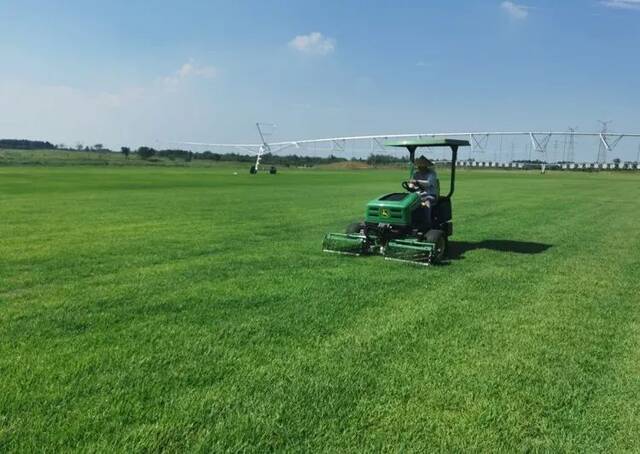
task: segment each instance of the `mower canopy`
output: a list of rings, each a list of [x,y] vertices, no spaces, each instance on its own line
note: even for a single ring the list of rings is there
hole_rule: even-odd
[[[404,140],[393,140],[385,142],[385,146],[406,148],[409,152],[411,165],[409,170],[410,176],[413,175],[415,159],[415,152],[417,148],[424,147],[428,148],[441,147],[450,147],[452,152],[451,161],[451,175],[450,190],[446,197],[450,198],[453,194],[455,187],[455,173],[458,147],[470,145],[469,141],[465,140],[444,138],[422,138],[424,139]]]
[[[469,142],[465,140],[442,138],[432,138],[428,139],[406,140],[385,141],[385,146],[396,147],[403,147],[407,148],[412,147],[416,148],[421,147],[441,147],[464,146],[469,146]]]

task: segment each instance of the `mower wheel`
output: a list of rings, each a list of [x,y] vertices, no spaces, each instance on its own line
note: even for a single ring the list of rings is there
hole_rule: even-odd
[[[438,263],[444,258],[446,253],[447,239],[444,231],[440,230],[429,230],[425,237],[425,241],[431,243],[435,243],[435,249],[434,249],[431,261],[434,263]]]
[[[356,222],[348,225],[345,232],[347,234],[359,234],[364,227],[363,223]]]

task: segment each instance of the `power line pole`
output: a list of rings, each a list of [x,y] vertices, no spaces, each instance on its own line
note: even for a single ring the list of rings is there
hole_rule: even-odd
[[[575,150],[575,132],[577,128],[574,128],[570,127],[569,130],[570,133],[568,141],[568,146],[566,160],[570,162],[574,162],[575,158],[574,154]]]

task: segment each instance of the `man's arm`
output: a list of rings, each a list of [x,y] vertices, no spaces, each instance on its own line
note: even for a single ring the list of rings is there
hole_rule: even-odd
[[[438,184],[436,171],[431,171],[425,174],[420,173],[416,173],[412,182],[422,190],[426,192],[433,192],[437,191]]]

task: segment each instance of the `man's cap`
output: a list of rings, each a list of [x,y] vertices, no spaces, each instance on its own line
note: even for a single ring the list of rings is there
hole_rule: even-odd
[[[416,158],[415,164],[419,167],[428,167],[433,165],[433,162],[423,156],[420,156],[417,160]]]

